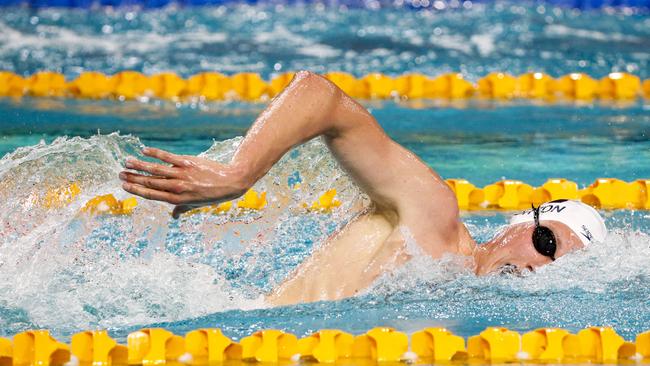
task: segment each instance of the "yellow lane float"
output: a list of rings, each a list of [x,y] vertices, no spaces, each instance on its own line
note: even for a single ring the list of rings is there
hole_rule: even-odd
[[[464,79],[463,75],[459,73],[449,73],[436,77],[433,81],[434,95],[439,98],[458,99],[468,98],[474,94],[475,86],[468,81]]]
[[[545,182],[542,186],[537,188],[532,192],[531,201],[537,204],[541,202],[546,202],[561,199],[579,199],[580,197],[577,183],[568,180],[563,178],[551,178]]]
[[[66,344],[58,341],[51,336],[48,330],[31,330],[16,334],[13,338],[13,365],[18,366],[30,366],[37,365],[39,366],[62,365],[70,361],[70,347]]]
[[[116,79],[108,77],[102,73],[96,72],[83,72],[74,80],[68,83],[67,91],[72,94],[72,96],[79,98],[98,99],[106,98],[110,96],[115,87]]]
[[[268,93],[268,84],[263,80],[259,74],[255,73],[239,73],[230,77],[232,88],[236,95],[243,100],[252,101],[260,99],[263,95]]]
[[[598,87],[598,82],[585,73],[571,73],[564,76],[557,80],[554,86],[554,90],[561,96],[568,99],[585,100],[593,99],[596,95]]]
[[[395,84],[395,90],[398,95],[411,99],[420,99],[434,96],[433,88],[431,86],[433,82],[426,76],[422,74],[408,74],[397,77],[394,82]]]
[[[479,93],[483,96],[495,99],[508,99],[514,97],[517,87],[517,79],[511,75],[499,72],[489,74],[483,78],[479,79],[477,84]]]
[[[50,189],[45,193],[43,200],[43,206],[47,208],[60,208],[65,206],[72,202],[75,197],[80,193],[80,189],[77,183],[72,183],[72,184],[62,187]]]
[[[564,329],[550,328],[542,328],[524,334],[522,337],[522,350],[526,359],[561,362],[567,355],[565,353],[565,345],[568,344],[570,333]]]
[[[380,73],[372,73],[363,77],[361,80],[363,84],[363,92],[362,98],[369,99],[386,99],[392,97],[395,92],[395,81],[390,77]]]
[[[0,366],[12,366],[13,351],[12,342],[9,340],[4,338],[0,338]]]
[[[321,363],[334,363],[342,360],[351,358],[353,353],[354,335],[339,330],[325,329],[314,333],[298,341],[298,351],[302,359],[310,361],[315,361]]]
[[[179,77],[176,73],[166,72],[154,75],[150,77],[150,84],[153,95],[160,99],[178,100],[178,99],[186,88],[187,81]]]
[[[26,92],[27,84],[26,80],[22,77],[18,75],[14,74],[10,72],[0,71],[0,97],[18,97],[22,96]]]
[[[336,189],[330,189],[318,198],[318,200],[313,202],[309,210],[321,212],[330,212],[334,208],[340,206],[341,202],[333,198],[337,195]],[[307,204],[303,204],[303,207],[307,207]]]
[[[365,94],[365,88],[362,82],[358,80],[352,75],[348,73],[342,72],[332,72],[325,74],[325,77],[336,85],[347,94],[355,98],[362,98]]]
[[[519,76],[517,79],[517,96],[523,98],[541,99],[549,97],[553,92],[553,86],[554,80],[549,76],[540,72],[531,72]]]
[[[590,185],[582,189],[578,189],[577,183],[561,178],[552,178],[539,187],[534,187],[523,182],[515,180],[504,180],[479,188],[464,179],[447,179],[446,182],[455,194],[460,208],[469,210],[496,209],[512,210],[530,208],[531,204],[538,205],[550,201],[560,199],[576,199],[599,209],[650,209],[650,179],[644,179],[628,182],[613,178],[600,178]]]
[[[600,98],[613,99],[632,99],[638,97],[641,93],[642,90],[641,85],[641,80],[637,76],[620,72],[614,72],[616,73],[611,73],[599,81],[598,90],[598,95]]]
[[[83,365],[104,366],[123,365],[127,364],[128,356],[128,350],[126,346],[118,344],[114,339],[109,336],[107,331],[103,330],[96,330],[92,331],[86,331],[75,334],[71,338],[70,348],[73,355],[78,359],[79,363]]]
[[[67,87],[64,75],[58,73],[45,71],[43,72],[39,72],[32,75],[27,79],[26,88],[29,95],[36,97],[61,97],[65,95]]]
[[[530,72],[516,77],[502,72],[493,72],[479,79],[476,85],[468,81],[459,72],[432,76],[416,73],[394,76],[377,73],[371,73],[359,78],[345,72],[328,72],[325,76],[352,97],[366,99],[404,98],[409,99],[460,99],[469,98],[476,94],[484,98],[499,99],[526,98],[551,100],[556,97],[571,100],[590,100],[596,98],[607,100],[632,100],[640,96],[650,98],[650,80],[641,81],[636,75],[620,72],[613,72],[597,81],[585,73],[571,73],[555,79],[541,72]],[[35,73],[26,79],[11,72],[0,71],[0,96],[19,97],[25,95],[36,97],[65,97],[99,99],[103,98],[132,99],[147,97],[176,101],[194,98],[203,98],[207,100],[223,100],[238,99],[248,101],[256,101],[277,95],[291,80],[296,73],[288,72],[275,76],[268,83],[257,73],[244,72],[229,76],[215,72],[205,72],[191,76],[186,80],[171,71],[148,76],[135,71],[127,70],[111,76],[96,72],[83,72],[75,79],[67,82],[62,74],[48,71]]]
[[[269,88],[271,96],[277,95],[287,86],[294,77],[295,73],[289,72],[277,76],[271,80],[269,84]]]
[[[650,359],[650,330],[645,332],[638,334],[636,338],[636,350],[639,356],[644,359]]]
[[[606,209],[650,209],[650,197],[648,194],[650,186],[650,180],[640,179],[630,183],[614,178],[599,178],[589,186],[579,192],[580,196],[583,202],[587,203],[595,207]]]
[[[137,98],[147,96],[151,93],[151,82],[150,78],[136,71],[123,71],[116,74],[111,77],[111,82],[114,86],[112,94],[115,98],[128,100]]]
[[[259,210],[263,208],[267,203],[266,196],[266,192],[259,193],[252,189],[250,189],[243,195],[241,200],[237,202],[237,207],[240,208],[255,210]]]
[[[137,200],[134,196],[121,201],[117,200],[112,194],[103,195],[97,196],[87,201],[86,205],[82,208],[82,212],[86,212],[95,215],[109,214],[112,215],[130,215],[137,205]]]
[[[501,362],[511,362],[517,360],[521,341],[519,333],[500,327],[489,327],[478,335],[468,337],[467,350],[469,358],[475,358],[492,361]]]
[[[436,362],[443,361],[445,362],[462,360],[466,359],[468,355],[465,346],[465,340],[461,337],[455,335],[444,328],[427,328],[420,331],[413,333],[411,337],[411,348],[420,360],[427,360]]]
[[[232,88],[231,80],[226,75],[214,72],[206,72],[191,76],[188,80],[185,90],[183,92],[183,96],[188,97],[201,97],[210,101],[221,100],[225,99],[227,94]]]
[[[600,178],[585,188],[579,189],[577,183],[563,178],[551,178],[537,188],[518,180],[504,180],[489,184],[481,188],[464,179],[447,179],[446,182],[456,196],[459,208],[465,210],[514,210],[530,208],[531,204],[538,206],[546,202],[561,199],[570,199],[579,200],[598,209],[631,209],[646,210],[650,209],[650,179],[641,179],[631,182],[613,178]],[[111,193],[94,197],[85,204],[82,211],[93,214],[130,215],[138,204],[136,197],[130,197],[122,201],[117,200]],[[49,208],[58,208],[69,204],[80,192],[78,185],[74,183],[65,187],[48,190],[43,199],[43,206]],[[302,207],[314,212],[327,213],[340,206],[341,202],[335,198],[337,193],[336,189],[329,189],[311,204],[302,203]],[[250,188],[236,203],[237,208],[247,210],[261,210],[268,204],[266,192],[258,192]],[[229,201],[214,205],[209,205],[188,211],[187,215],[202,214],[217,215],[227,213],[233,208],[235,202]]]
[[[203,328],[197,330],[191,331],[186,334],[185,339],[186,352],[191,356],[190,364],[195,365],[215,364],[231,360],[242,360],[242,345],[223,335],[220,329],[212,328]]]
[[[166,363],[168,361],[177,361],[185,352],[185,339],[164,329],[158,328],[147,328],[129,334],[127,338],[128,360],[128,365],[158,365]]]
[[[398,362],[405,359],[404,355],[408,350],[408,336],[404,333],[400,332],[388,327],[377,327],[364,334],[355,337],[352,350],[352,354],[354,358],[369,359],[378,362]]]
[[[514,180],[504,180],[486,186],[483,188],[484,196],[484,201],[479,205],[488,208],[516,209],[522,207],[529,207],[532,202],[531,198],[533,191],[533,187],[520,181]]]
[[[248,361],[267,362],[271,362],[275,363],[281,360],[289,360],[297,354],[298,348],[298,341],[295,335],[278,330],[264,330],[256,332],[249,336],[242,338],[240,342],[242,349],[242,359]]]
[[[357,336],[335,329],[323,329],[300,339],[294,335],[280,330],[262,330],[242,338],[240,342],[233,341],[216,328],[203,328],[190,331],[183,337],[161,328],[146,328],[128,334],[126,345],[118,344],[105,330],[85,331],[73,335],[70,346],[53,338],[47,330],[33,330],[16,334],[11,341],[0,337],[0,361],[5,365],[46,366],[63,365],[74,356],[79,363],[100,366],[127,365],[161,365],[168,364],[211,365],[224,362],[276,363],[302,360],[315,363],[339,363],[411,362],[426,363],[437,362],[466,364],[492,362],[513,362],[532,361],[538,363],[610,363],[650,361],[650,331],[638,334],[634,342],[626,341],[614,329],[606,327],[590,327],[573,334],[566,330],[557,328],[540,328],[523,334],[501,327],[489,327],[477,335],[468,337],[467,341],[444,328],[428,328],[412,333],[409,343],[409,335],[387,327],[378,327]]]

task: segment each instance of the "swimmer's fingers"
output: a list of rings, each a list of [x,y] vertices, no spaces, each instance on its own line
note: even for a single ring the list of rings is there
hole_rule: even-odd
[[[120,179],[126,182],[133,183],[153,189],[166,191],[178,194],[185,192],[185,183],[176,179],[169,179],[152,176],[148,176],[124,171],[119,174]]]
[[[188,205],[176,205],[172,213],[172,217],[175,219],[177,219],[181,216],[180,215],[193,209],[196,206]]]
[[[141,161],[132,157],[127,158],[125,163],[125,167],[129,169],[133,169],[149,173],[153,175],[165,177],[175,178],[179,176],[179,169],[160,164]]]
[[[172,164],[176,166],[187,166],[187,160],[184,156],[171,153],[160,149],[147,147],[142,150],[142,153],[147,156],[152,157],[165,162]]]
[[[125,182],[122,186],[123,189],[128,192],[133,194],[147,199],[166,202],[174,204],[178,204],[182,202],[180,195],[165,191],[162,191],[150,188],[137,184]]]

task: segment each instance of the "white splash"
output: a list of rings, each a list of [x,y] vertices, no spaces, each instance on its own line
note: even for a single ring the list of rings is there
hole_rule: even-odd
[[[322,216],[323,226],[338,221],[342,224],[364,206],[365,198],[334,161],[323,142],[315,140],[289,154],[254,187],[268,192],[269,205],[263,214],[241,214],[234,212],[218,217],[187,217],[176,223],[169,216],[171,205],[140,199],[134,215],[119,217],[90,217],[79,212],[87,200],[97,195],[111,193],[118,198],[127,197],[117,176],[127,155],[138,155],[142,145],[136,138],[112,134],[81,138],[59,138],[52,143],[20,148],[0,160],[0,197],[3,203],[0,212],[0,289],[3,294],[0,307],[18,312],[17,318],[0,319],[2,327],[17,330],[30,324],[64,333],[80,329],[121,327],[165,321],[175,321],[233,309],[251,309],[265,307],[262,290],[251,285],[234,287],[219,269],[219,263],[235,260],[250,252],[262,254],[282,240],[283,230],[291,230],[291,216],[304,211],[302,203],[314,201],[325,190],[335,187],[343,204],[334,216]],[[39,202],[47,190],[76,181],[82,191],[67,207],[46,209]],[[220,161],[228,161],[242,139],[238,138],[215,144],[201,156]],[[244,263],[248,272],[274,271],[262,258]],[[299,172],[303,180],[302,189],[291,188],[287,181]],[[325,240],[328,233],[324,230],[315,240]]]

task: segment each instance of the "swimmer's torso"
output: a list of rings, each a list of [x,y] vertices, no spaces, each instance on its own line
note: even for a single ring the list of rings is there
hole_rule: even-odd
[[[326,300],[334,300],[353,296],[370,286],[379,275],[405,262],[408,258],[404,246],[404,241],[399,230],[382,215],[376,214],[367,214],[353,221],[314,252],[312,256],[300,265],[292,276],[273,291],[266,300],[275,305],[279,305]]]

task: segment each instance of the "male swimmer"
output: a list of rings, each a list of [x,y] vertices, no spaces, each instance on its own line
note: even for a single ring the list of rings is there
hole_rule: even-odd
[[[412,153],[388,137],[370,113],[327,79],[309,72],[299,72],[283,92],[275,98],[256,120],[229,163],[223,164],[193,156],[181,156],[153,148],[145,148],[142,153],[168,164],[149,163],[132,158],[126,160],[126,168],[147,174],[125,171],[119,173],[126,191],[145,198],[174,204],[174,218],[193,208],[230,200],[240,196],[266,173],[291,148],[318,136],[323,136],[330,150],[340,164],[372,199],[373,209],[350,223],[342,230],[334,235],[297,269],[293,275],[270,294],[268,300],[275,305],[338,299],[352,296],[369,287],[378,276],[399,266],[410,259],[404,244],[409,235],[425,254],[437,259],[448,253],[468,257],[476,274],[481,275],[507,268],[517,271],[533,270],[594,241],[602,241],[606,234],[605,222],[594,209],[578,201],[555,201],[514,216],[510,225],[505,227],[489,242],[478,246],[460,219],[455,195],[439,175]]]

